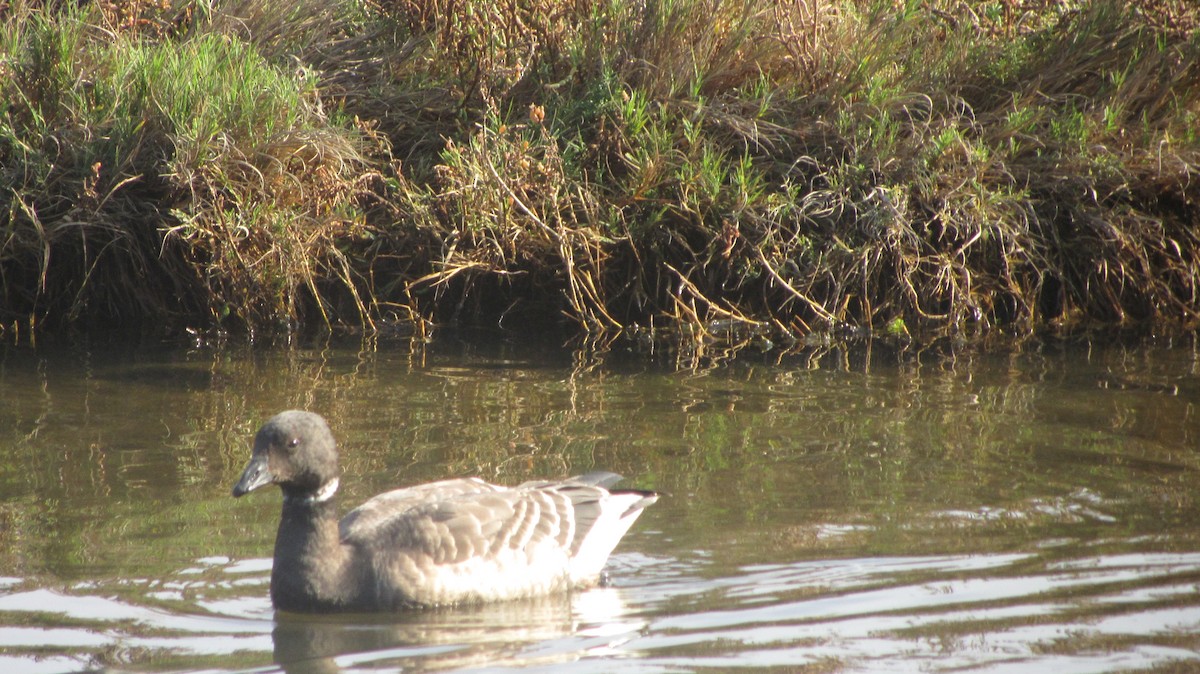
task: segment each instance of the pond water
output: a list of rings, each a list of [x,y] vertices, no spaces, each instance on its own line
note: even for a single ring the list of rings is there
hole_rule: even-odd
[[[296,671],[499,670],[674,672],[750,668],[821,672],[1016,672],[1183,671],[1200,666],[1200,417],[1200,349],[1195,342],[1036,343],[994,354],[958,349],[909,350],[866,346],[746,355],[720,365],[614,348],[579,350],[492,336],[444,337],[420,349],[407,343],[274,346],[136,344],[104,339],[67,346],[0,346],[0,671],[46,673],[84,671]],[[343,451],[342,508],[389,488],[448,476],[477,475],[506,483],[604,468],[624,474],[629,485],[665,493],[617,549],[605,588],[537,601],[379,616],[299,617],[273,613],[266,593],[280,496],[272,489],[237,500],[229,497],[258,424],[279,410],[299,406],[327,416]]]

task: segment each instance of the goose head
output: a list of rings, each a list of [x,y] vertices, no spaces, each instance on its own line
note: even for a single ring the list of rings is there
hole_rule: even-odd
[[[336,443],[326,421],[319,415],[305,411],[291,410],[276,414],[260,428],[255,437],[251,458],[232,490],[233,496],[239,497],[268,484],[276,484],[281,488],[286,498],[310,501],[323,501],[329,498],[337,488],[338,470]]]

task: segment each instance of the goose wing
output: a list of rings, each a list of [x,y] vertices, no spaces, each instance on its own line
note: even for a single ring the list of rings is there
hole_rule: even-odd
[[[383,603],[439,604],[502,599],[542,594],[595,580],[613,547],[648,502],[644,493],[613,493],[587,480],[530,483],[511,489],[473,479],[443,482],[392,492],[373,498],[343,520],[343,541],[367,551]],[[600,527],[616,530],[597,538]],[[643,506],[632,508],[635,501],[646,501]],[[587,564],[575,563],[582,554]]]
[[[348,513],[339,521],[339,533],[343,540],[369,540],[378,535],[377,530],[388,526],[396,518],[415,508],[447,499],[469,495],[496,491],[502,488],[477,478],[463,478],[446,480],[418,485],[379,494]]]

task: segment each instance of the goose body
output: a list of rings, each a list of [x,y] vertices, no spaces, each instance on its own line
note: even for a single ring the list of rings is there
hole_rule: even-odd
[[[272,483],[283,490],[283,506],[275,545],[270,594],[276,609],[301,612],[376,611],[532,597],[596,584],[612,550],[644,509],[658,498],[654,492],[607,489],[621,479],[616,474],[596,472],[559,481],[536,481],[509,488],[474,478],[445,480],[387,492],[374,497],[338,520],[335,496],[339,480],[336,444],[324,419],[310,412],[286,411],[268,420],[256,434],[252,457],[232,491],[235,497]]]

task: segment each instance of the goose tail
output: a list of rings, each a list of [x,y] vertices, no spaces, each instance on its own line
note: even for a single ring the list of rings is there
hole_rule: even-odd
[[[659,494],[653,491],[633,490],[618,490],[606,493],[594,503],[598,508],[594,523],[577,538],[577,549],[571,558],[571,574],[574,585],[584,586],[596,583],[611,553],[645,509],[658,500]]]

